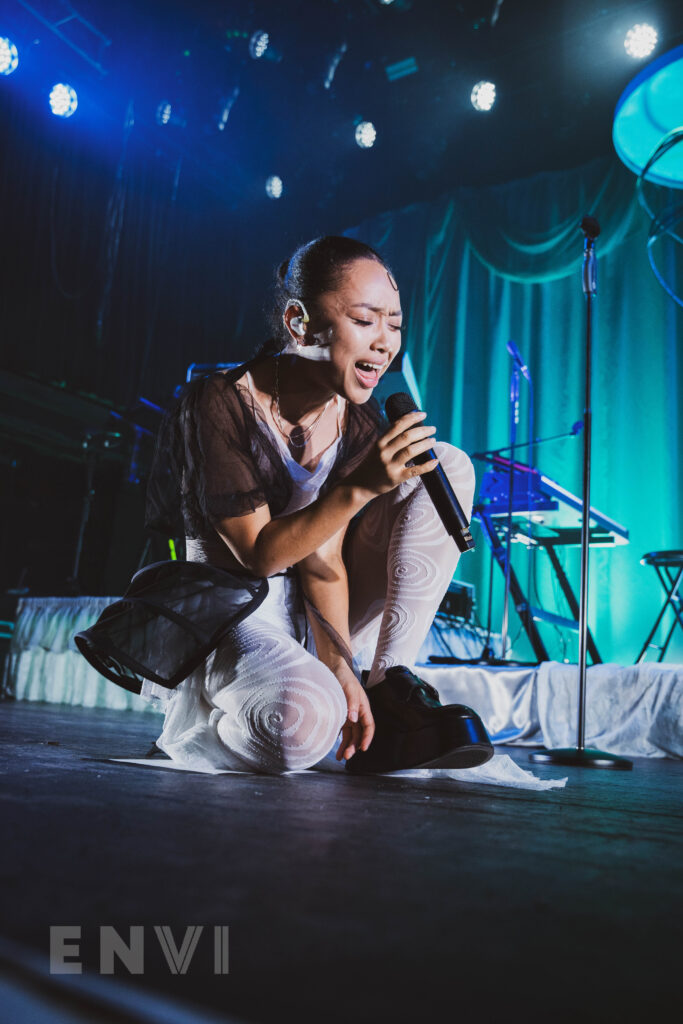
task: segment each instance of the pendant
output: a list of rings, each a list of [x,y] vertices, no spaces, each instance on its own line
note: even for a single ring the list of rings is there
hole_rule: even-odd
[[[305,447],[307,443],[307,438],[305,432],[300,425],[296,425],[289,434],[288,439],[288,443],[293,447],[300,449]]]

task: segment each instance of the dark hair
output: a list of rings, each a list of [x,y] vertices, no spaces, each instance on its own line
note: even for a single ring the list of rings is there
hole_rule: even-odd
[[[275,355],[286,346],[289,336],[282,319],[288,300],[293,298],[302,300],[310,313],[320,295],[337,287],[345,269],[354,262],[363,259],[371,259],[377,261],[391,274],[391,268],[383,257],[367,244],[346,236],[322,236],[299,246],[290,258],[279,265],[275,274],[274,296],[268,320],[273,336],[258,349],[257,356]]]

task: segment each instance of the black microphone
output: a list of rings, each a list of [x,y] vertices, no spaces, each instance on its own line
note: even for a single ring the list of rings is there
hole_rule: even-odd
[[[526,379],[531,382],[530,372],[527,366],[524,362],[520,352],[514,341],[511,338],[507,343],[507,350],[514,362],[517,368]]]
[[[595,295],[597,291],[597,261],[595,251],[595,240],[600,234],[601,229],[598,220],[586,215],[581,222],[580,227],[584,235],[584,257],[582,271],[582,287],[585,295]]]
[[[449,535],[453,537],[458,548],[462,553],[474,549],[475,544],[469,529],[469,523],[442,466],[439,464],[432,470],[420,477]],[[410,395],[403,392],[390,394],[386,401],[384,409],[389,420],[393,423],[405,415],[416,410],[417,406]],[[413,463],[423,464],[437,457],[432,448],[413,457]]]

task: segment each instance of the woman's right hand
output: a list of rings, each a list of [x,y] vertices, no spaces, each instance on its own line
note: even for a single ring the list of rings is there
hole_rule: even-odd
[[[419,422],[426,416],[425,412],[415,410],[398,419],[383,436],[379,438],[361,464],[351,472],[344,482],[363,489],[374,497],[390,491],[406,480],[432,471],[438,465],[438,458],[408,467],[406,463],[421,453],[433,447],[436,428]]]

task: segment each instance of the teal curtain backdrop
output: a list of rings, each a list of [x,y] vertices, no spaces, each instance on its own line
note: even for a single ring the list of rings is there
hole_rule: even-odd
[[[628,546],[591,549],[588,620],[604,661],[632,664],[664,598],[653,568],[639,565],[646,551],[683,547],[683,521],[680,502],[683,423],[679,400],[683,373],[683,312],[658,284],[647,261],[648,220],[635,199],[635,178],[613,158],[605,158],[576,169],[493,187],[468,188],[368,220],[345,233],[381,249],[395,269],[408,328],[405,338],[428,414],[440,437],[471,453],[507,444],[509,433],[508,399],[511,364],[505,345],[512,337],[529,366],[534,384],[533,423],[535,437],[564,432],[583,416],[585,304],[581,286],[582,236],[578,225],[586,213],[597,217],[603,229],[598,240],[598,290],[594,319],[592,504],[630,530]],[[582,493],[582,434],[537,447],[533,461],[540,470],[577,495]],[[457,575],[476,585],[480,620],[486,622],[491,557],[481,532],[476,529],[477,551],[462,558]],[[534,602],[566,616],[567,610],[541,551],[533,557]],[[576,661],[579,649],[575,632],[540,626],[551,657]],[[681,294],[683,259],[674,244],[660,243],[659,265]],[[501,630],[503,577],[496,565],[492,591],[493,629]],[[561,558],[578,597],[580,573],[579,550],[559,549]],[[519,440],[527,440],[531,401],[526,381],[521,381]],[[511,626],[517,657],[534,657],[513,610]],[[526,588],[529,577],[529,555],[522,545],[514,545],[513,563]],[[677,629],[667,660],[683,661],[683,636]],[[479,484],[486,465],[475,463]],[[677,198],[658,195],[659,202]]]

